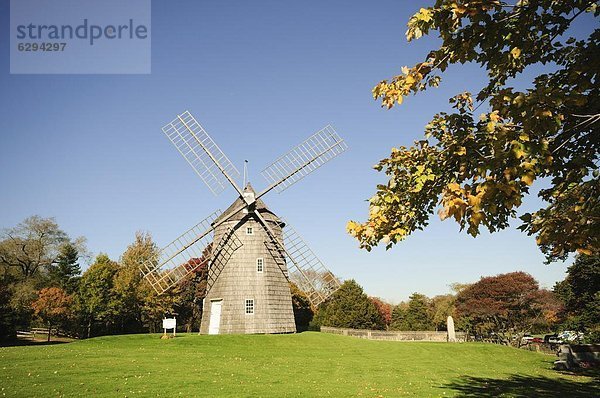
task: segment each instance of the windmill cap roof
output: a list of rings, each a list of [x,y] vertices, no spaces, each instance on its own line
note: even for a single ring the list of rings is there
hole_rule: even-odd
[[[249,214],[244,212],[245,208],[243,208],[236,212],[234,212],[245,204],[242,198],[238,198],[212,223],[214,224],[226,219],[229,221],[240,221]],[[266,220],[281,223],[282,221],[272,211],[268,209],[265,203],[261,199],[257,199],[253,205],[253,210],[259,212]],[[250,194],[256,195],[256,192],[249,182],[244,189],[243,194]]]

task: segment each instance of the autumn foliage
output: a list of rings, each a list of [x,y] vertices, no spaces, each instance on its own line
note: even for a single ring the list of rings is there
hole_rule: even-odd
[[[600,151],[600,104],[597,100],[600,90],[597,81],[600,66],[600,29],[592,30],[588,37],[573,37],[572,27],[577,19],[591,19],[590,27],[596,24],[600,10],[595,1],[566,0],[558,2],[553,0],[525,1],[509,4],[495,0],[466,1],[454,0],[437,0],[433,6],[421,9],[409,20],[406,35],[408,42],[437,31],[441,44],[413,66],[401,68],[401,74],[382,81],[373,88],[373,97],[388,109],[401,104],[406,97],[439,85],[444,71],[452,64],[475,63],[485,70],[488,80],[484,87],[475,87],[476,95],[464,91],[450,99],[453,111],[437,113],[424,129],[424,136],[410,147],[393,148],[389,157],[380,161],[374,168],[386,174],[389,182],[377,186],[377,191],[370,199],[368,220],[364,222],[349,221],[347,229],[367,251],[382,242],[388,249],[415,231],[426,227],[430,217],[439,208],[440,219],[453,219],[472,236],[477,236],[483,228],[493,232],[507,228],[534,182],[543,178],[551,183],[537,195],[547,203],[546,207],[520,216],[522,223],[520,229],[536,237],[536,241],[549,260],[564,259],[572,252],[590,254],[599,252],[600,175],[597,162]],[[534,65],[538,74],[532,81],[521,75]],[[519,91],[513,87],[522,85],[527,87]]]
[[[392,318],[392,314],[393,306],[390,304],[385,302],[379,298],[375,297],[370,297],[370,299],[375,306],[381,317],[383,321],[384,325],[386,329],[390,326]]]
[[[505,343],[518,343],[521,339],[512,339],[532,330],[531,329],[537,323],[545,321],[550,325],[557,320],[556,315],[560,310],[560,305],[552,292],[545,290],[540,290],[537,281],[529,274],[522,272],[514,272],[483,278],[459,292],[456,299],[456,308],[458,314],[468,326],[472,334],[487,336],[494,334],[501,337]]]
[[[53,326],[66,322],[72,313],[72,297],[66,293],[63,289],[55,287],[48,288],[44,288],[39,291],[39,297],[32,305],[35,315],[47,324],[49,329],[51,330]],[[50,341],[50,333],[48,333],[48,341]]]

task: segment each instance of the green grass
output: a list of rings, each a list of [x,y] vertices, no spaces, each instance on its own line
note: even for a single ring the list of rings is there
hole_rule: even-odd
[[[421,396],[497,396],[501,394],[521,397],[594,396],[599,385],[591,377],[562,374],[552,370],[553,356],[489,344],[414,343],[370,341],[347,337],[309,332],[292,335],[179,336],[175,339],[161,340],[158,335],[111,336],[57,345],[8,347],[0,348],[0,396],[17,397],[91,396],[98,397],[142,397],[151,396],[174,397],[212,396],[249,397],[362,396],[366,397]]]

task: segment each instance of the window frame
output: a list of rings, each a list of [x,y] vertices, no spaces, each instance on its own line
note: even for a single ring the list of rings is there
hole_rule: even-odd
[[[262,257],[258,257],[260,258],[256,258],[256,272],[261,274],[264,273],[264,258]]]
[[[245,315],[254,315],[255,311],[255,300],[252,298],[248,298],[246,299],[245,300],[244,308],[245,310]]]
[[[254,235],[254,231],[253,226],[247,226],[246,229],[246,235]]]

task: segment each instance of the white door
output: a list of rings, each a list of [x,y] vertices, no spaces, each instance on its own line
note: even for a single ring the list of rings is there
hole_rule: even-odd
[[[222,303],[222,300],[211,301],[210,317],[208,334],[219,334],[220,323]]]

